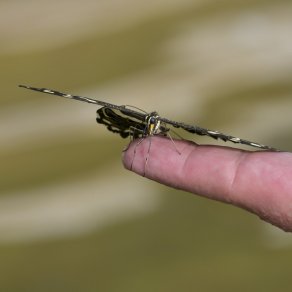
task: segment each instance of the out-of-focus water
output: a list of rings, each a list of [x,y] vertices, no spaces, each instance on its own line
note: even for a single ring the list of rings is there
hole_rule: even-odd
[[[0,289],[5,291],[148,291],[202,290],[207,291],[246,291],[247,285],[251,291],[273,291],[281,284],[284,292],[289,289],[290,237],[277,232],[246,212],[163,187],[127,172],[123,169],[120,159],[122,149],[128,143],[95,123],[95,106],[19,89],[16,85],[24,84],[57,89],[61,91],[88,96],[118,104],[130,104],[149,111],[156,110],[163,116],[221,131],[289,151],[292,147],[289,128],[292,121],[291,109],[292,75],[291,4],[287,1],[147,1],[122,1],[111,0],[94,2],[51,1],[47,3],[32,1],[0,1],[1,42],[0,57],[2,75],[0,103],[0,255]],[[192,137],[196,142],[213,143],[207,139]]]

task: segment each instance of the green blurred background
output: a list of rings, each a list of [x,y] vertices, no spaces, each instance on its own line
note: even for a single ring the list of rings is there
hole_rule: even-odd
[[[95,106],[19,89],[18,84],[47,87],[70,93],[89,96],[113,103],[135,105],[148,111],[156,110],[163,116],[217,130],[289,151],[292,147],[292,136],[290,132],[292,97],[292,1],[249,1],[181,0],[139,1],[130,0],[84,1],[5,1],[0,2],[1,43],[0,50],[1,78],[0,113],[0,291],[251,291],[291,291],[292,282],[291,278],[292,244],[291,236],[262,222],[254,216],[238,209],[165,187],[137,176],[123,169],[120,158],[122,149],[128,142],[95,123]],[[192,137],[196,142],[209,143],[213,140]]]

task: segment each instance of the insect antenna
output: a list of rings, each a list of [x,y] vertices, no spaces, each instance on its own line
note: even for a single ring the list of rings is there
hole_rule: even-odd
[[[124,105],[125,108],[128,108],[126,107],[136,109],[146,114],[148,114],[148,112],[144,111],[144,110],[138,107],[130,105]]]

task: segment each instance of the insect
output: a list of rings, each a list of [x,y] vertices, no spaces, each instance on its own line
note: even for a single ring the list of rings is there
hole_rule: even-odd
[[[120,134],[122,138],[132,137],[133,139],[138,138],[142,139],[148,136],[158,135],[169,136],[168,132],[170,131],[169,125],[175,128],[180,128],[191,133],[203,136],[208,136],[214,139],[218,139],[235,143],[242,144],[265,150],[278,151],[277,149],[254,142],[228,135],[215,131],[196,126],[170,120],[162,117],[156,112],[145,113],[137,108],[133,107],[133,109],[123,105],[117,105],[82,96],[67,94],[55,90],[44,88],[39,88],[23,85],[18,85],[21,87],[40,92],[77,100],[101,106],[97,111],[97,117],[96,119],[97,123],[104,124],[109,131]]]

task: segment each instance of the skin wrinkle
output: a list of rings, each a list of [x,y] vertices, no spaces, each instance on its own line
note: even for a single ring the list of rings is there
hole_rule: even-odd
[[[203,171],[203,169],[199,169],[197,165],[198,164],[199,164],[200,157],[198,154],[199,149],[197,147],[193,149],[189,149],[191,150],[187,156],[184,162],[184,166],[181,173],[184,184],[189,191],[200,194],[200,195],[203,194],[211,198],[210,192],[206,189],[210,186],[200,179],[196,178],[198,177],[197,173]],[[194,185],[189,186],[188,181],[194,181],[195,178],[196,180],[196,184]],[[195,161],[198,163],[194,164],[195,163],[190,163],[190,161]]]
[[[288,165],[284,166],[287,162],[284,158],[285,153],[281,153],[280,159],[276,160],[268,161],[263,161],[261,171],[265,180],[261,183],[261,187],[262,191],[266,193],[265,199],[262,203],[265,207],[265,209],[261,210],[262,216],[260,216],[264,219],[268,218],[274,222],[271,223],[275,224],[280,223],[284,230],[288,231],[292,231],[292,213],[291,202],[290,198],[292,191],[292,187],[291,178],[289,181],[289,172],[291,176],[291,164],[289,165],[292,161],[288,159]],[[258,182],[261,182],[260,178],[261,174],[258,172],[257,174]],[[272,188],[265,188],[268,184],[272,185]],[[280,163],[281,167],[277,171],[277,167]],[[284,168],[288,168],[288,173],[285,172]],[[259,160],[259,157],[256,158]]]
[[[193,154],[193,152],[194,152],[196,148],[197,144],[196,144],[192,146],[196,147],[195,148],[195,149],[194,149],[190,151],[188,150],[190,149],[187,149],[189,152],[184,158],[184,159],[179,172],[178,171],[179,175],[180,181],[184,182],[185,178],[184,177],[187,172],[188,174],[187,168],[188,170],[188,160],[189,162],[190,158]],[[183,153],[184,153],[186,149],[188,147],[186,146],[183,150],[182,154]]]
[[[258,194],[253,192],[255,188],[262,188],[258,183],[259,181],[257,176],[261,174],[261,170],[259,173],[254,173],[254,170],[251,166],[253,162],[254,155],[260,155],[260,150],[255,152],[242,152],[236,166],[234,170],[234,177],[232,182],[230,186],[230,193],[233,198],[232,204],[244,209],[256,215],[261,219],[266,221],[273,212],[268,205],[264,201],[261,205],[259,202]],[[257,187],[249,187],[255,182],[258,184]],[[240,173],[248,173],[248,175],[244,176]],[[259,196],[263,198],[263,193]]]
[[[194,181],[196,178],[196,183],[188,190],[197,194],[209,197],[209,198],[222,201],[222,193],[224,193],[224,201],[230,204],[231,200],[229,193],[230,177],[233,177],[233,174],[230,174],[231,170],[230,163],[222,164],[221,160],[222,161],[226,161],[225,154],[225,149],[222,147],[216,147],[208,145],[203,145],[193,148],[186,160],[184,172],[183,176],[186,183],[189,181]],[[213,151],[214,156],[209,158],[210,154],[205,155],[204,153],[209,151]],[[220,178],[220,185],[218,182],[218,178]],[[196,165],[192,162],[197,161]]]
[[[234,162],[234,168],[232,177],[228,190],[228,195],[230,199],[230,203],[236,203],[237,200],[235,199],[234,194],[236,194],[236,191],[233,190],[236,189],[237,185],[237,181],[239,176],[240,176],[240,170],[243,165],[243,161],[244,163],[246,159],[246,152],[242,151],[235,161]]]

